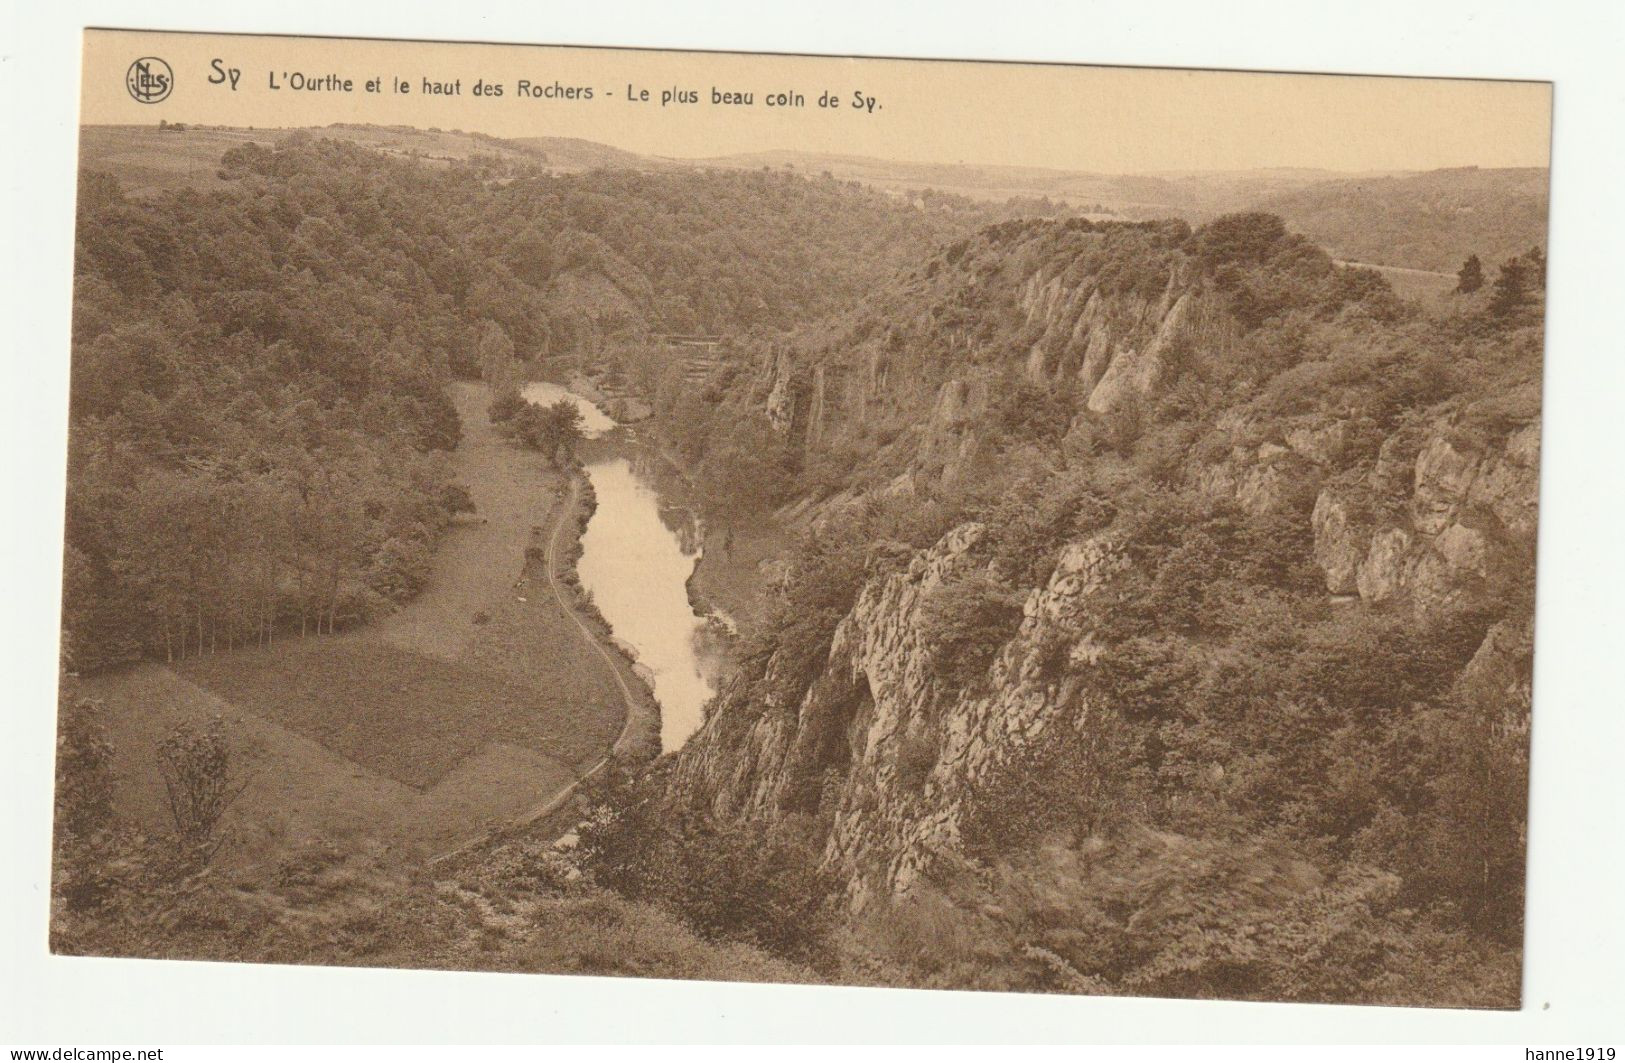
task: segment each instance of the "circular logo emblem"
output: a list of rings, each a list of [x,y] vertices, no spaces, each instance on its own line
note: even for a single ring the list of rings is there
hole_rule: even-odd
[[[143,57],[132,63],[126,74],[126,86],[130,94],[136,101],[147,104],[155,104],[166,98],[173,88],[174,78],[171,68],[164,60],[154,57]]]

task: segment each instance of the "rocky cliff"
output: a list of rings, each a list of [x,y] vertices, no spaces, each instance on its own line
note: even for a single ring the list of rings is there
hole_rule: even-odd
[[[1399,393],[1387,381],[1402,364],[1327,355],[1272,377],[1247,365],[1268,350],[1232,313],[1223,273],[1170,250],[1170,234],[1147,228],[1107,233],[1046,228],[950,249],[841,340],[812,350],[778,349],[760,365],[753,393],[783,435],[808,452],[849,444],[858,463],[838,505],[882,487],[929,496],[972,474],[976,461],[1009,452],[1011,434],[998,405],[1013,389],[1058,403],[1067,418],[1050,437],[1020,437],[1058,462],[1115,467],[1117,524],[1061,536],[1033,584],[1015,583],[1021,616],[973,680],[945,673],[932,642],[930,603],[937,589],[978,576],[1011,582],[983,544],[996,529],[972,519],[868,578],[840,619],[809,683],[773,683],[795,654],[769,655],[763,675],[737,677],[713,705],[707,724],[677,759],[667,783],[669,800],[731,820],[745,819],[812,834],[856,909],[910,892],[938,859],[959,854],[967,809],[981,787],[1057,728],[1088,729],[1102,708],[1090,676],[1114,651],[1095,619],[1139,569],[1146,588],[1165,553],[1180,550],[1180,528],[1159,528],[1161,555],[1120,529],[1148,487],[1241,517],[1284,541],[1297,542],[1320,587],[1257,585],[1318,622],[1336,624],[1339,610],[1403,610],[1420,641],[1429,640],[1431,619],[1469,595],[1531,577],[1539,446],[1538,393],[1529,364],[1512,370],[1521,404],[1482,384]],[[1525,614],[1491,626],[1456,683],[1462,697],[1527,706],[1530,628]],[[1150,435],[1125,463],[1090,441],[1127,410],[1145,417]],[[1361,308],[1321,327],[1329,343],[1387,334]],[[1189,652],[1202,670],[1236,666],[1197,635]],[[1218,755],[1201,770],[1223,780],[1227,768]],[[1306,373],[1308,400],[1285,386]]]
[[[1154,396],[1186,369],[1192,356],[1226,357],[1234,346],[1237,330],[1201,273],[1163,246],[1183,230],[1140,225],[1066,227],[1009,225],[953,246],[882,299],[851,330],[816,344],[775,346],[759,356],[749,400],[791,444],[810,453],[849,450],[864,454],[863,464],[893,476],[904,470],[920,484],[956,481],[984,447],[989,406],[1016,379],[1081,398],[1080,409],[1102,415]],[[1132,257],[1133,273],[1112,267]]]
[[[1316,560],[1325,571],[1328,590],[1334,594],[1358,594],[1364,601],[1379,602],[1407,594],[1421,605],[1437,604],[1450,598],[1466,581],[1488,579],[1493,565],[1527,564],[1531,558],[1506,555],[1510,543],[1533,541],[1538,501],[1539,426],[1536,422],[1519,426],[1499,438],[1479,439],[1456,431],[1450,420],[1429,425],[1413,458],[1399,436],[1389,440],[1365,478],[1326,487],[1319,492],[1313,513]],[[1398,486],[1397,504],[1381,504],[1394,497]]]
[[[1091,708],[1078,679],[1104,651],[1089,628],[1089,599],[1134,562],[1105,535],[1064,544],[1048,582],[1028,592],[1018,633],[1000,648],[983,682],[965,686],[938,675],[921,616],[932,590],[986,561],[974,556],[982,525],[960,525],[895,573],[868,582],[837,630],[826,662],[802,698],[794,704],[762,703],[740,682],[719,698],[708,723],[679,758],[671,791],[721,816],[774,820],[798,813],[829,820],[823,859],[849,883],[849,898],[859,908],[878,895],[906,893],[935,856],[956,851],[966,799],[992,772],[1027,750],[1050,727],[1087,727]],[[1407,469],[1411,491],[1397,512],[1378,520],[1352,500],[1363,485],[1320,487],[1312,513],[1316,557],[1331,595],[1375,604],[1402,598],[1419,610],[1438,608],[1489,575],[1491,565],[1528,563],[1515,553],[1533,529],[1538,428],[1530,425],[1481,450],[1457,451],[1440,425]],[[1493,627],[1474,655],[1467,681],[1494,685],[1474,692],[1486,705],[1522,691],[1524,714],[1515,724],[1527,728],[1530,636],[1526,622]],[[1308,435],[1295,435],[1299,450],[1267,444],[1239,476],[1223,465],[1207,470],[1207,484],[1229,485],[1244,506],[1279,504],[1278,469],[1292,467],[1300,488],[1324,479]]]
[[[1347,451],[1351,437],[1362,429],[1347,419],[1324,415],[1277,420],[1267,425],[1237,416],[1222,419],[1214,435],[1229,451],[1221,461],[1194,469],[1189,475],[1206,490],[1234,497],[1243,508],[1256,514],[1290,510],[1313,497],[1314,560],[1323,572],[1328,594],[1375,603],[1403,600],[1425,609],[1448,603],[1465,585],[1490,579],[1494,569],[1531,563],[1519,552],[1532,544],[1536,528],[1540,428],[1538,421],[1516,422],[1490,434],[1468,428],[1461,412],[1447,407],[1382,440],[1373,458],[1349,463]]]
[[[956,844],[964,797],[986,775],[1051,727],[1080,725],[1088,709],[1053,658],[1060,651],[1075,665],[1088,666],[1097,650],[1078,626],[1082,602],[1126,561],[1105,539],[1091,539],[1066,546],[1052,577],[1026,599],[1019,633],[1000,650],[985,682],[968,688],[938,676],[922,630],[922,607],[931,591],[977,563],[972,552],[984,529],[975,523],[959,526],[896,574],[870,582],[837,630],[826,666],[797,705],[755,704],[742,684],[723,695],[708,726],[681,756],[671,784],[675,793],[701,797],[718,816],[770,818],[798,812],[831,817],[825,859],[850,882],[851,898],[859,907],[877,893],[907,891],[932,855]]]

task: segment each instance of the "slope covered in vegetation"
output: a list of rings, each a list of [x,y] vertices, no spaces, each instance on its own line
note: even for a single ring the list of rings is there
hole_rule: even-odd
[[[270,864],[210,866],[184,838],[139,832],[112,816],[112,753],[98,703],[74,693],[70,679],[64,692],[58,743],[57,829],[50,946],[58,954],[296,964],[568,973],[746,981],[808,981],[814,973],[740,942],[711,942],[665,910],[626,900],[582,878],[569,851],[548,839],[495,841],[433,866],[402,865],[381,838],[359,845],[314,838],[291,848]]]
[[[63,660],[83,673],[151,656],[221,684],[245,711],[292,722],[357,762],[424,752],[378,720],[417,713],[443,731],[467,712],[500,721],[467,681],[454,689],[469,702],[443,706],[449,664],[346,639],[226,660],[195,658],[344,627],[392,609],[422,588],[439,531],[479,493],[449,482],[463,426],[445,385],[503,364],[503,383],[544,359],[592,363],[603,343],[656,331],[781,329],[848,304],[900,262],[986,219],[979,210],[923,212],[847,185],[775,175],[597,173],[558,178],[514,158],[400,159],[339,141],[293,135],[274,148],[236,141],[216,163],[223,190],[126,193],[113,176],[83,175],[78,230]],[[112,731],[82,724],[75,678],[66,677],[53,943],[67,952],[663,974],[670,977],[802,977],[746,947],[713,947],[664,916],[558,872],[538,897],[504,899],[498,912],[465,893],[509,894],[480,871],[489,848],[435,880],[416,874],[373,803],[284,818],[260,808],[253,853],[212,865],[185,834],[196,813],[132,815],[128,790],[174,801],[179,770],[192,771],[202,806],[229,810],[257,765],[276,764],[242,727],[213,739],[195,707],[153,703],[185,683],[135,683],[113,708],[144,723]],[[545,658],[520,661],[528,686],[509,702],[530,728],[567,743],[597,726],[582,683],[553,681],[573,660],[565,646],[541,647]],[[545,769],[521,757],[527,778],[503,793],[448,797],[448,830],[483,807],[511,807],[602,746],[601,740]],[[347,801],[320,772],[277,781],[293,806]],[[367,815],[374,848],[298,840]],[[461,612],[458,629],[525,622],[531,645],[551,632],[531,616]],[[491,737],[476,726],[432,750],[448,764]],[[117,760],[130,772],[115,812],[107,740],[126,740]],[[299,691],[284,697],[290,662],[299,670]],[[330,756],[334,776],[365,773]],[[510,575],[495,573],[494,590],[506,600]]]
[[[594,843],[605,854],[686,849],[697,830],[755,835],[805,887],[826,881],[841,929],[818,938],[855,977],[920,984],[1158,994],[1511,1006],[1517,1001],[1528,729],[1541,299],[1539,252],[1505,263],[1494,286],[1432,317],[1399,301],[1375,273],[1342,268],[1270,215],[1238,215],[1192,230],[1180,224],[1009,223],[950,247],[849,321],[734,371],[710,420],[685,407],[667,430],[702,462],[747,431],[775,481],[767,503],[794,503],[805,524],[768,620],[747,639],[742,666],[697,737],[658,778],[632,789]],[[659,897],[661,882],[630,875],[628,891]]]
[[[1343,259],[1445,272],[1454,271],[1470,254],[1498,263],[1544,241],[1547,221],[1549,172],[1545,169],[1496,169],[1456,168],[1402,176],[1332,180],[1256,200],[1258,208],[1284,216],[1292,226]]]

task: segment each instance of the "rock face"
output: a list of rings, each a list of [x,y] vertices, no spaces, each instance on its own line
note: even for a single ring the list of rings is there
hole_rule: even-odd
[[[1514,733],[1527,734],[1531,721],[1534,632],[1532,620],[1520,625],[1503,620],[1492,627],[1462,674],[1458,685],[1467,701],[1489,716],[1491,723]]]
[[[875,898],[907,892],[940,853],[955,851],[969,794],[1051,728],[1086,723],[1092,710],[1079,688],[1100,652],[1089,628],[1089,599],[1132,562],[1100,534],[1065,545],[1049,580],[1027,594],[1019,627],[998,650],[984,681],[967,685],[938,676],[923,616],[933,590],[987,565],[976,549],[986,530],[975,523],[959,526],[900,570],[870,579],[836,630],[827,659],[800,700],[788,705],[740,684],[723,694],[706,725],[679,755],[668,783],[671,800],[700,806],[721,817],[787,822],[798,815],[825,831],[823,861],[850,885],[848,901],[859,909]],[[1331,594],[1378,602],[1402,598],[1421,611],[1445,604],[1533,531],[1539,429],[1531,425],[1475,441],[1447,418],[1425,428],[1409,443],[1389,446],[1353,480],[1333,467],[1350,428],[1334,420],[1290,422],[1270,429],[1281,441],[1253,442],[1253,427],[1238,420],[1222,427],[1235,442],[1232,453],[1196,475],[1209,490],[1229,492],[1255,512],[1280,512],[1313,525],[1314,555]],[[1501,626],[1491,632],[1463,679],[1514,726],[1527,726],[1528,633]],[[966,389],[954,383],[941,389],[931,419],[947,428],[965,409]],[[1397,462],[1410,465],[1397,497],[1378,488],[1393,485]]]
[[[824,859],[852,883],[850,900],[859,907],[878,894],[906,892],[937,851],[956,845],[965,795],[993,769],[1026,747],[1049,727],[1073,724],[1087,709],[1076,696],[1076,682],[1056,678],[1055,654],[1064,654],[1074,669],[1093,660],[1092,642],[1078,624],[1082,604],[1127,562],[1105,539],[1092,538],[1066,546],[1049,583],[1029,594],[1016,635],[1001,648],[984,683],[969,687],[938,679],[922,632],[921,611],[933,588],[980,565],[973,550],[984,529],[973,523],[955,529],[929,550],[920,552],[904,570],[870,582],[836,632],[826,665],[798,705],[754,704],[742,689],[728,691],[711,719],[679,757],[669,784],[676,800],[705,802],[718,816],[774,818],[794,813],[831,817]]]
[[[1326,574],[1328,590],[1334,594],[1358,593],[1362,599],[1374,603],[1407,595],[1416,606],[1427,609],[1450,601],[1468,581],[1485,578],[1513,540],[1528,540],[1534,532],[1538,490],[1539,424],[1522,425],[1497,438],[1476,437],[1446,420],[1430,426],[1410,464],[1409,478],[1399,476],[1401,446],[1387,446],[1364,478],[1322,488],[1313,509],[1316,559]]]
[[[770,424],[782,434],[791,435],[804,422],[805,412],[806,389],[797,376],[795,363],[788,349],[780,349],[770,355],[770,382],[764,406]]]
[[[892,327],[860,326],[840,342],[814,350],[777,348],[762,356],[753,398],[775,429],[794,445],[810,452],[852,445],[873,452],[876,431],[900,438],[891,474],[906,466],[925,476],[949,482],[975,457],[981,415],[1015,369],[1032,384],[1078,395],[1090,411],[1100,415],[1158,396],[1197,358],[1228,356],[1239,333],[1219,301],[1187,268],[1169,267],[1159,294],[1109,289],[1078,264],[1092,243],[1086,238],[1071,254],[1048,259],[1005,247],[988,268],[942,271],[907,310],[895,309],[889,318],[909,323],[906,342]],[[1023,322],[1021,346],[1015,353],[961,323],[974,305],[977,315]],[[933,307],[920,314],[919,302]]]
[[[1425,610],[1451,601],[1468,582],[1487,577],[1515,542],[1529,540],[1534,534],[1538,496],[1539,423],[1519,424],[1496,433],[1468,430],[1458,413],[1447,413],[1373,441],[1371,424],[1356,424],[1329,414],[1295,416],[1257,424],[1232,411],[1219,419],[1214,436],[1226,449],[1220,460],[1190,469],[1189,476],[1206,492],[1231,498],[1251,514],[1306,514],[1314,533],[1314,559],[1323,572],[1328,593],[1375,603],[1403,598]],[[1376,449],[1375,459],[1348,461],[1357,436]]]
[[[827,658],[799,701],[785,704],[738,680],[717,702],[706,725],[678,756],[668,780],[668,798],[720,816],[817,825],[825,864],[849,885],[848,902],[855,907],[910,890],[939,854],[956,851],[969,794],[1051,728],[1083,725],[1092,711],[1079,688],[1100,652],[1089,626],[1089,600],[1132,561],[1103,534],[1063,546],[1050,579],[1027,594],[1019,626],[999,649],[983,681],[967,684],[939,677],[927,637],[926,604],[935,589],[987,566],[977,548],[986,530],[973,522],[958,527],[896,571],[871,578],[836,629]],[[1353,481],[1331,468],[1349,430],[1334,420],[1273,426],[1281,442],[1253,443],[1249,424],[1225,424],[1239,450],[1199,474],[1208,489],[1232,492],[1243,505],[1292,514],[1314,526],[1314,555],[1330,593],[1376,602],[1400,598],[1423,610],[1446,603],[1533,529],[1539,429],[1531,425],[1474,442],[1448,419],[1429,426],[1408,444],[1390,446]],[[1509,727],[1527,726],[1530,631],[1494,628],[1462,680]],[[955,383],[941,389],[931,419],[952,426],[965,408],[966,390]],[[1409,470],[1397,498],[1382,492],[1407,454]]]
[[[970,795],[1052,728],[1086,725],[1093,710],[1081,692],[1102,651],[1090,627],[1091,599],[1132,564],[1128,547],[1100,533],[1065,544],[1046,583],[1028,590],[1019,624],[998,647],[984,677],[972,683],[944,678],[929,643],[928,604],[938,587],[980,574],[985,528],[970,522],[867,581],[834,631],[827,656],[813,662],[781,650],[752,679],[739,678],[714,702],[705,726],[676,757],[666,783],[672,804],[813,833],[856,906],[912,888],[937,856],[956,850]],[[877,492],[932,494],[999,449],[982,445],[1006,414],[1001,389],[1020,387],[1065,396],[1067,458],[1092,461],[1090,432],[1141,401],[1158,402],[1204,359],[1238,358],[1238,333],[1220,298],[1176,265],[1145,272],[1134,286],[1110,290],[1079,266],[1091,244],[1048,259],[1008,244],[919,279],[908,300],[882,309],[886,325],[855,328],[849,343],[798,355],[777,351],[762,360],[749,399],[786,438],[810,451],[847,445],[873,462],[869,479],[802,506],[800,516]],[[1186,487],[1226,500],[1258,520],[1249,526],[1307,543],[1331,596],[1432,611],[1508,565],[1525,570],[1536,514],[1539,430],[1531,414],[1474,415],[1447,402],[1376,423],[1376,413],[1315,394],[1283,402],[1245,397],[1197,425],[1182,458]],[[1527,672],[1526,633],[1502,630],[1488,638],[1468,677],[1502,701],[1518,697],[1502,689]]]
[[[1357,592],[1359,571],[1366,554],[1362,538],[1351,524],[1359,519],[1352,512],[1354,506],[1334,489],[1329,488],[1319,493],[1312,516],[1315,533],[1315,561],[1324,572],[1329,593],[1336,595],[1349,595]]]
[[[1192,297],[1189,292],[1181,295],[1161,314],[1151,338],[1141,346],[1120,348],[1106,366],[1099,380],[1090,391],[1087,407],[1093,412],[1104,413],[1115,409],[1131,399],[1151,396],[1170,373],[1169,357],[1191,314]]]
[[[1087,409],[1106,414],[1132,400],[1152,397],[1181,370],[1181,358],[1201,351],[1211,355],[1223,354],[1235,340],[1235,330],[1206,293],[1178,269],[1171,270],[1162,296],[1153,300],[1134,294],[1105,294],[1093,276],[1067,283],[1065,270],[1052,267],[1034,272],[1021,287],[1018,302],[1030,331],[1042,330],[1029,352],[1025,367],[1028,378],[1038,383],[1075,379],[1087,395]]]

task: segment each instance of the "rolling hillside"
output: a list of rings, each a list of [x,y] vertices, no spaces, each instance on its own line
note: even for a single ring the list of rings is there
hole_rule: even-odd
[[[1340,258],[1427,270],[1454,271],[1468,255],[1477,254],[1487,263],[1498,263],[1535,245],[1544,245],[1548,208],[1548,170],[1535,168],[1513,169],[1458,168],[1408,175],[1329,181],[1257,200],[1252,206],[1275,213]]]
[[[463,131],[336,123],[307,133],[441,166],[477,157],[566,175],[604,169],[649,173],[694,170],[773,171],[856,182],[898,197],[930,190],[986,203],[1043,198],[1080,213],[1137,220],[1177,217],[1198,224],[1231,210],[1256,209],[1275,213],[1340,259],[1424,271],[1454,271],[1469,253],[1495,264],[1542,241],[1546,223],[1548,170],[1455,168],[1421,173],[1356,175],[1304,168],[1114,175],[1021,166],[923,163],[849,155],[777,150],[695,159],[650,156],[579,138],[543,137],[504,139]],[[294,130],[119,126],[81,130],[81,168],[115,173],[126,190],[137,194],[187,187],[205,190],[223,187],[216,173],[223,152],[251,141],[269,146]]]

